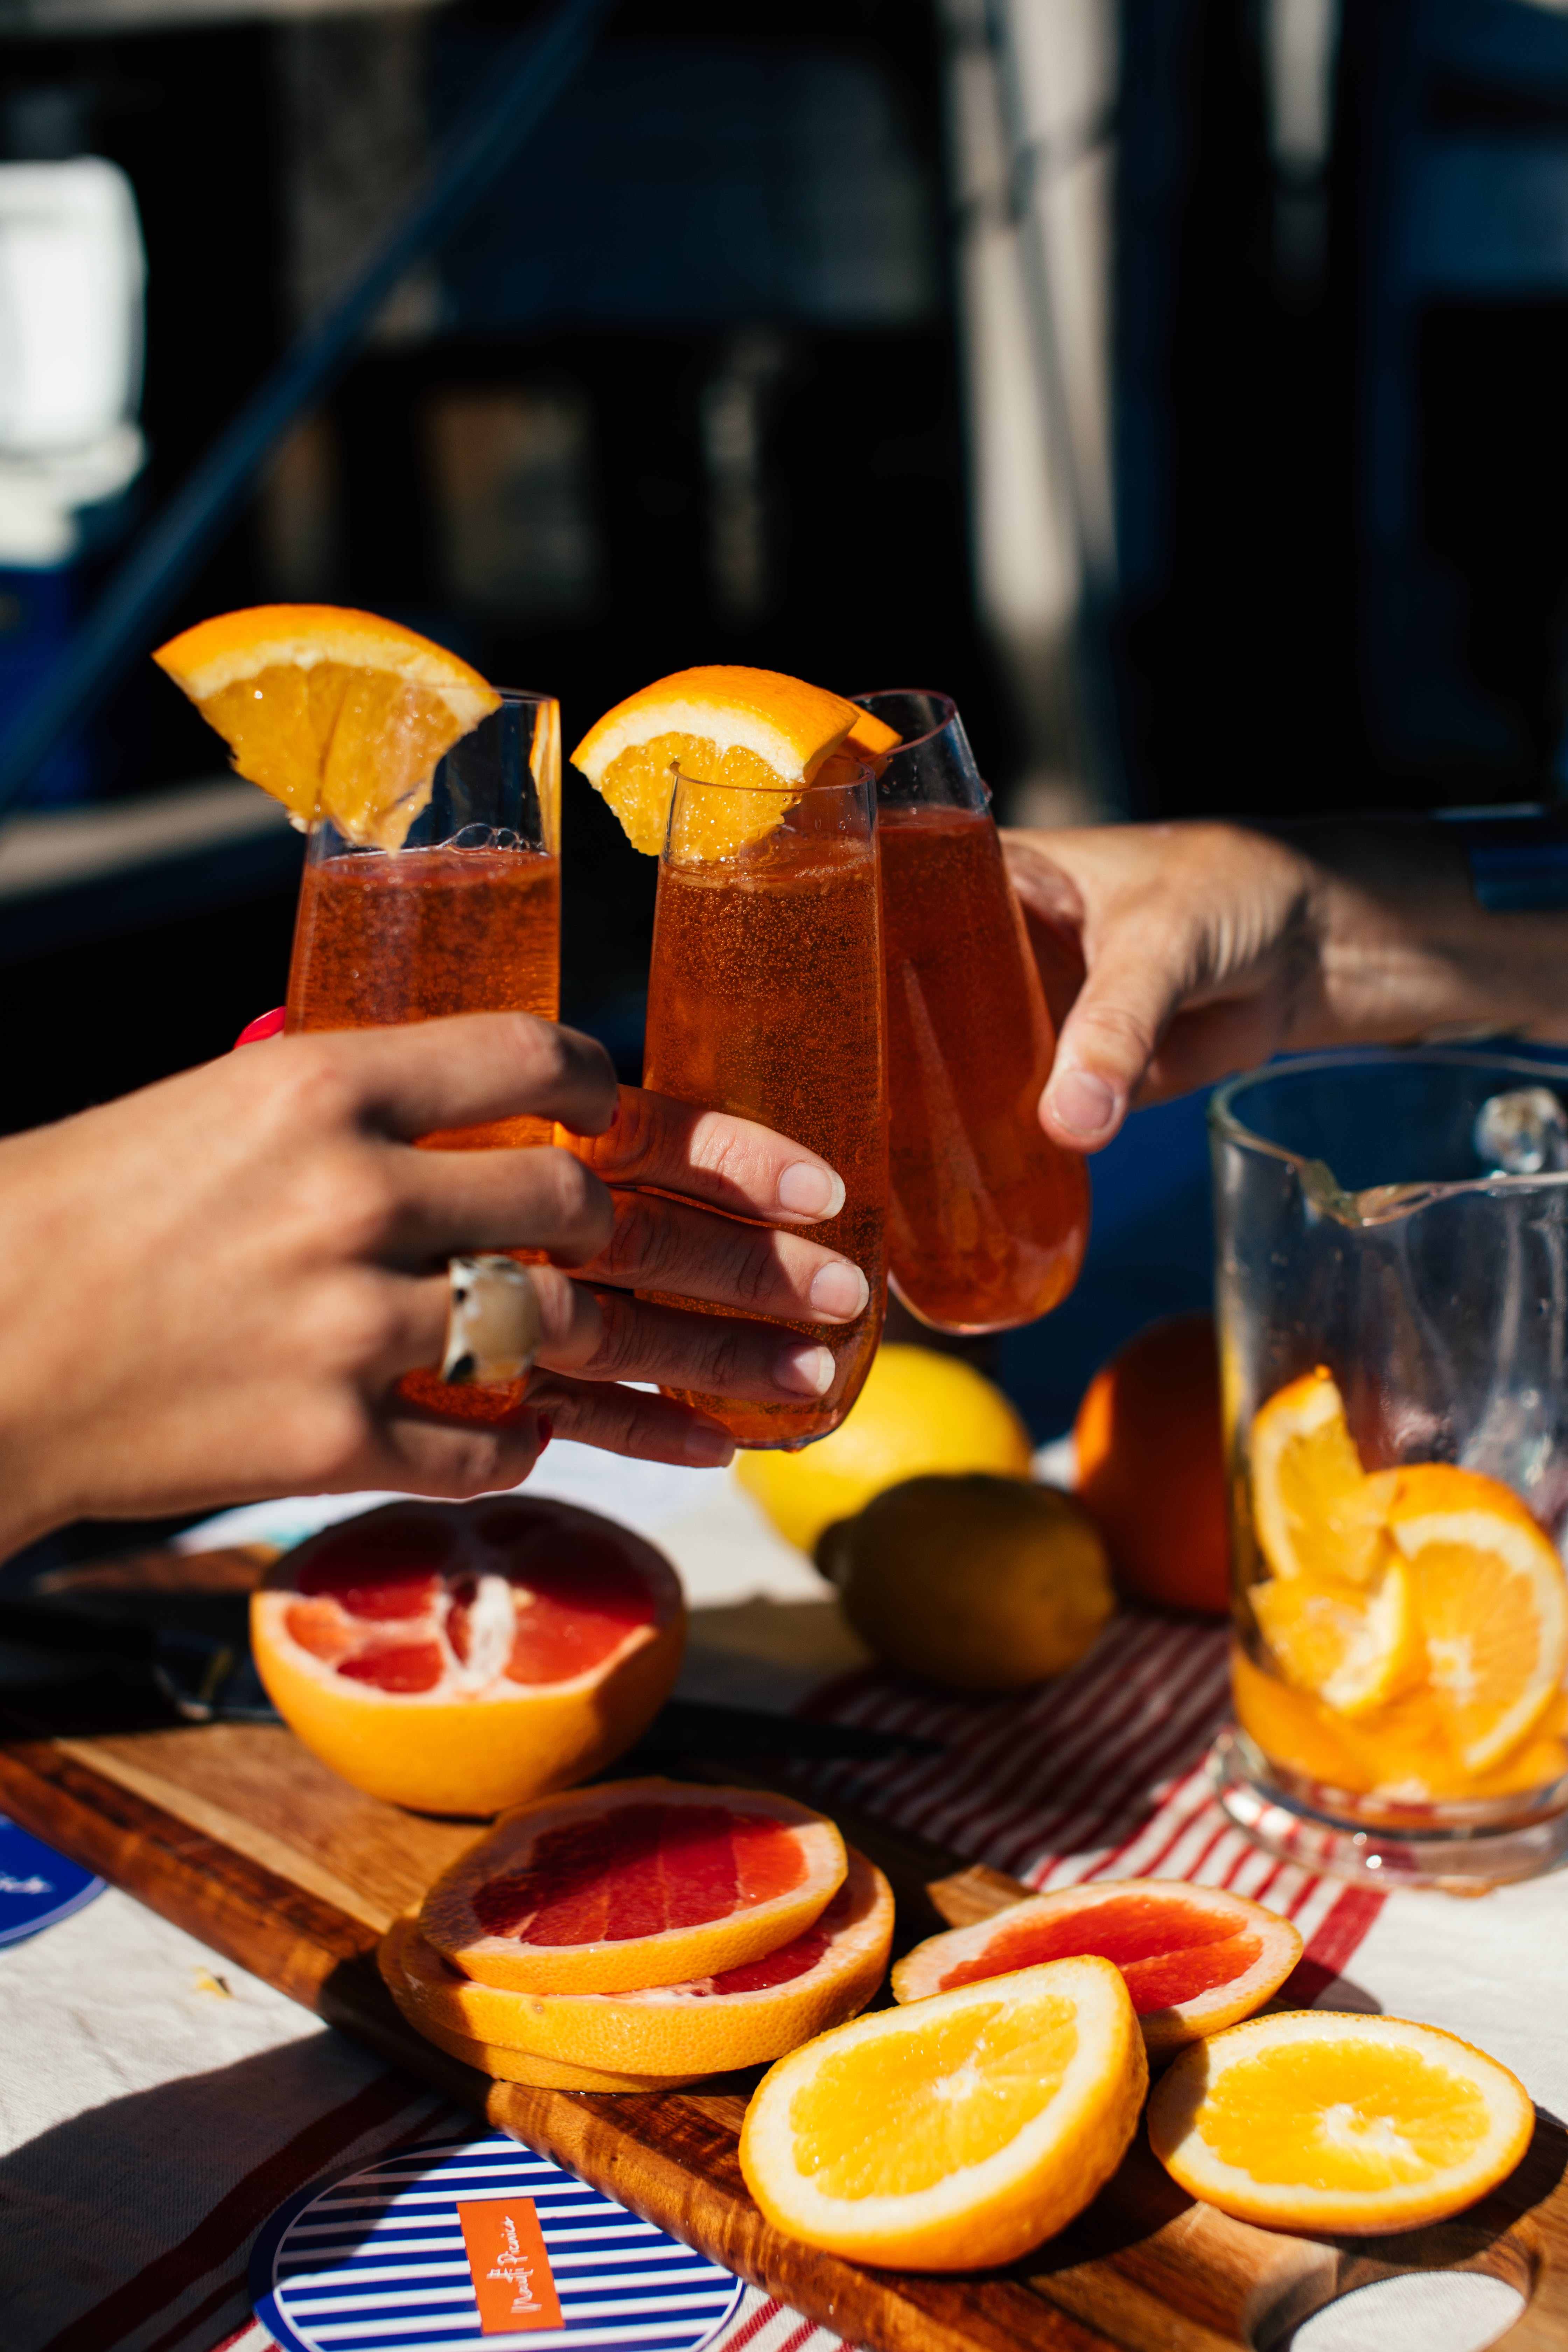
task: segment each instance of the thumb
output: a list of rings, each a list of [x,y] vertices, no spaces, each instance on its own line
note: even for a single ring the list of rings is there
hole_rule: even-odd
[[[1079,1153],[1099,1150],[1117,1134],[1143,1079],[1165,1024],[1184,992],[1184,958],[1172,942],[1152,943],[1147,914],[1112,927],[1098,940],[1088,975],[1062,1026],[1056,1058],[1040,1106],[1041,1124],[1052,1139]]]

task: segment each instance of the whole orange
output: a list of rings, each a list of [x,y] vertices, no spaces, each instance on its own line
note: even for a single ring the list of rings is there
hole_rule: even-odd
[[[1128,1341],[1094,1377],[1080,1404],[1074,1429],[1077,1496],[1100,1528],[1125,1593],[1157,1606],[1226,1613],[1229,1551],[1217,1351],[1212,1317],[1194,1314],[1154,1323]]]

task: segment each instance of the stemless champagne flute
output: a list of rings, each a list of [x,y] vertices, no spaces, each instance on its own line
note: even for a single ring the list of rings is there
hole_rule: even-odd
[[[646,1086],[679,1099],[755,1119],[817,1152],[841,1175],[846,1190],[841,1212],[811,1230],[813,1239],[843,1253],[866,1273],[871,1297],[860,1318],[844,1328],[785,1322],[830,1350],[836,1369],[822,1396],[763,1403],[704,1393],[669,1391],[724,1426],[742,1447],[797,1449],[837,1427],[858,1394],[879,1339],[885,1303],[887,1125],[880,919],[873,778],[847,760],[836,767],[836,780],[792,794],[717,785],[678,773],[658,879],[644,1069]]]
[[[397,851],[357,847],[323,819],[312,825],[299,901],[285,1023],[289,1033],[409,1024],[467,1013],[519,1010],[554,1021],[559,1005],[561,732],[558,703],[549,696],[504,690],[500,706],[437,763],[430,799]],[[400,1384],[405,1395],[465,1418],[497,1419],[517,1409],[527,1383],[453,1390],[431,1373],[412,1373]],[[425,1146],[450,1150],[548,1144],[553,1139],[551,1121],[521,1117],[420,1138]]]
[[[890,1100],[889,1278],[896,1295],[921,1320],[941,1329],[977,1334],[1027,1324],[1058,1306],[1077,1279],[1088,1237],[1090,1196],[1084,1160],[1052,1144],[1041,1128],[1037,1107],[1055,1056],[1055,1036],[984,785],[953,701],[937,692],[893,689],[853,698],[903,738],[887,757],[878,781]]]

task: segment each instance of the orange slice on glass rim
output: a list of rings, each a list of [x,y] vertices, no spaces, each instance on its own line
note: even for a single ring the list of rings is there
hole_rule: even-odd
[[[1364,2235],[1416,2228],[1442,2220],[1468,2207],[1512,2171],[1530,2144],[1535,2119],[1529,2095],[1511,2072],[1460,2039],[1437,2029],[1384,2016],[1309,2011],[1257,2017],[1181,2054],[1155,2089],[1148,2108],[1152,2151],[1184,2189],[1240,2220],[1277,2228]]]
[[[521,1993],[478,1983],[453,1968],[405,1921],[397,1922],[385,1942],[383,1969],[405,2013],[419,2030],[460,2035],[485,2045],[518,2050],[570,2066],[632,2076],[693,2078],[772,2060],[864,2009],[882,1980],[894,1928],[893,1895],[886,1879],[868,1861],[850,1849],[846,1882],[812,1926],[771,1954],[695,1981],[619,1993]]]
[[[1090,2201],[1119,2164],[1134,2133],[1149,2074],[1145,2047],[1122,1977],[1108,1959],[1066,1958],[862,2017],[825,2034],[775,2063],[751,2100],[738,2152],[746,2183],[765,2218],[792,2237],[855,2260],[910,2269],[967,2271],[1012,2261],[1062,2228]]]
[[[890,1984],[900,2004],[1059,1958],[1094,1954],[1113,1962],[1124,1978],[1149,2050],[1168,2051],[1220,2030],[1253,2013],[1279,1989],[1301,1955],[1302,1939],[1293,1925],[1263,1906],[1224,1890],[1166,1880],[1133,1880],[1068,1888],[1023,1900],[990,1917],[930,1938],[896,1963]]]
[[[607,1783],[540,1800],[508,1815],[437,1880],[425,1898],[418,1922],[424,1938],[462,1974],[503,1990],[546,1993],[618,1992],[692,1981],[763,1958],[812,1927],[844,1882],[847,1865],[844,1841],[831,1821],[790,1799],[762,1790],[699,1787],[649,1779]]]
[[[1279,1578],[1326,1577],[1354,1584],[1372,1584],[1393,1554],[1384,1524],[1388,1475],[1367,1476],[1351,1436],[1341,1394],[1329,1370],[1320,1367],[1271,1395],[1254,1419],[1248,1446],[1253,1519],[1258,1541],[1272,1572]]]
[[[356,845],[396,848],[428,800],[436,765],[451,747],[500,705],[500,697],[476,670],[446,649],[395,622],[346,607],[300,604],[249,607],[199,623],[159,647],[153,657],[229,745],[237,772],[280,801],[301,829],[322,815]]]
[[[680,671],[651,683],[605,712],[577,745],[571,759],[616,813],[634,848],[657,856],[665,845],[676,772],[729,790],[702,795],[694,803],[682,835],[682,856],[708,858],[731,856],[773,833],[802,789],[819,780],[827,762],[854,736],[857,751],[873,748],[879,736],[898,737],[845,698],[782,673],[738,665],[709,665]],[[847,780],[854,763],[841,762]]]

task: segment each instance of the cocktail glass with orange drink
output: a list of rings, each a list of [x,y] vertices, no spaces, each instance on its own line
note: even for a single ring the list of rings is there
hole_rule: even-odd
[[[1056,1307],[1076,1281],[1087,1243],[1090,1197],[1085,1161],[1047,1139],[1037,1110],[1054,1057],[1055,1037],[984,785],[954,703],[941,693],[897,689],[854,698],[901,740],[877,758],[890,1102],[889,1280],[899,1297],[920,1319],[944,1330],[982,1334],[1031,1322]]]
[[[832,1355],[832,1380],[819,1397],[763,1402],[690,1392],[680,1399],[723,1423],[741,1446],[796,1448],[835,1429],[858,1395],[879,1340],[884,1304],[888,1150],[879,901],[873,777],[851,761],[842,781],[817,782],[795,795],[677,776],[659,878],[650,976],[644,1076],[648,1087],[678,1099],[752,1118],[820,1153],[838,1173],[846,1192],[839,1213],[813,1229],[813,1239],[842,1252],[867,1275],[871,1297],[857,1320],[840,1327],[795,1326]]]
[[[1478,1054],[1433,1050],[1314,1056],[1231,1082],[1211,1106],[1219,1230],[1218,1322],[1232,1498],[1237,1730],[1222,1738],[1214,1761],[1226,1809],[1271,1852],[1368,1883],[1481,1888],[1542,1870],[1568,1854],[1568,1587],[1562,1560],[1568,1481],[1568,1068]]]

